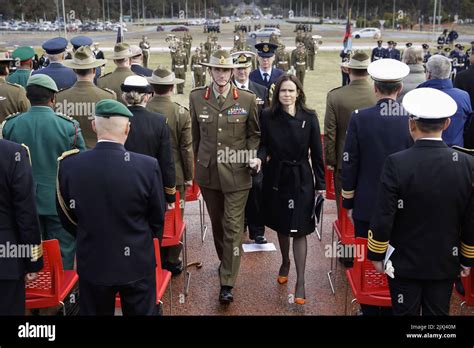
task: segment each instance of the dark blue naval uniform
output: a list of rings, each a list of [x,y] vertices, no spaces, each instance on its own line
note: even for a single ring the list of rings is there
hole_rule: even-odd
[[[74,71],[70,68],[66,67],[62,64],[58,62],[51,62],[47,67],[32,72],[32,75],[40,74],[44,74],[50,76],[55,82],[59,90],[72,87],[75,83],[77,79]]]
[[[271,73],[270,77],[268,82],[266,82],[262,79],[262,75],[259,69],[257,69],[251,72],[249,76],[249,80],[253,82],[263,86],[269,89],[270,87],[278,81],[279,77],[285,74],[283,70],[273,67]]]
[[[419,315],[422,306],[422,315],[448,315],[453,284],[460,271],[460,264],[470,267],[474,266],[474,161],[470,156],[450,148],[442,140],[420,139],[411,148],[391,155],[387,158],[382,171],[379,191],[370,227],[367,256],[369,260],[383,261],[389,244],[395,249],[390,259],[395,270],[395,279],[388,278],[394,314],[399,315]],[[404,301],[399,301],[401,294]]]
[[[381,100],[373,107],[361,110],[356,110],[352,115],[350,120],[344,148],[342,167],[342,185],[343,207],[347,209],[353,209],[353,217],[357,236],[367,238],[368,227],[373,213],[381,173],[384,161],[391,154],[406,149],[412,145],[413,141],[409,132],[408,119],[400,105],[394,100],[386,98]]]
[[[385,58],[388,58],[398,60],[400,61],[401,59],[401,54],[399,50],[394,48],[390,49],[386,49],[386,53]]]
[[[9,315],[24,315],[25,305],[25,284],[24,279],[25,273],[38,272],[43,266],[40,228],[37,213],[31,164],[27,148],[16,143],[0,139],[0,244],[4,246],[11,246],[30,245],[31,257],[0,257],[0,316]]]
[[[153,315],[156,309],[155,259],[153,237],[161,238],[160,232],[164,223],[165,205],[161,173],[157,160],[151,157],[127,151],[122,144],[111,142],[100,142],[91,150],[66,157],[60,161],[58,177],[59,181],[58,212],[62,223],[66,230],[77,237],[77,267],[80,280],[81,301],[80,305],[81,315],[114,315],[115,293],[120,292],[124,314]]]
[[[375,60],[379,60],[385,58],[386,58],[387,51],[385,48],[376,46],[372,51],[371,60],[373,63]]]

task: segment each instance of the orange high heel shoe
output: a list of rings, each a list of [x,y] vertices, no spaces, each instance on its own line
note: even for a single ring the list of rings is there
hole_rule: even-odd
[[[278,276],[277,281],[280,285],[286,284],[288,281],[288,276]]]
[[[305,303],[305,299],[303,298],[295,298],[294,303],[300,305],[304,305]]]

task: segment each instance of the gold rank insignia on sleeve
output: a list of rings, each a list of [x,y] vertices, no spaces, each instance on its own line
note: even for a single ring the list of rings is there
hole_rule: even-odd
[[[43,249],[42,244],[38,244],[40,245],[32,245],[31,250],[31,261],[34,262],[38,261],[42,256],[43,254]]]
[[[388,248],[389,242],[384,242],[376,241],[373,237],[373,233],[370,229],[368,232],[368,249],[372,252],[379,254],[382,254],[386,252]]]
[[[176,189],[175,187],[169,188],[170,187],[165,187],[164,189],[166,194],[170,195],[174,195],[176,193]]]
[[[461,242],[461,255],[465,257],[470,259],[474,259],[474,246],[471,246]]]
[[[348,191],[342,190],[342,197],[345,199],[353,199],[355,195],[355,190],[351,191]]]

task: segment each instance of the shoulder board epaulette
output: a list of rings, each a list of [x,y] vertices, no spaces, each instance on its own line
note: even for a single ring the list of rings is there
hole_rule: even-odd
[[[6,81],[7,84],[13,86],[20,88],[24,87],[23,86],[19,84]]]
[[[456,145],[452,147],[452,149],[474,156],[474,149],[470,149],[464,148]]]
[[[330,93],[337,90],[342,88],[344,86],[341,86],[337,87],[329,91],[328,93]]]
[[[99,79],[103,78],[113,73],[111,72],[109,72],[105,74],[100,76]]]
[[[58,162],[72,155],[74,155],[80,152],[80,150],[78,149],[74,149],[70,150],[63,152],[61,156],[59,157],[58,158]]]
[[[56,115],[62,118],[71,122],[74,122],[74,119],[71,117],[61,113],[55,112]]]
[[[10,120],[14,118],[20,114],[21,114],[21,112],[18,112],[11,114],[6,117],[5,120],[6,121]]]
[[[189,108],[179,103],[174,101],[174,105],[175,103],[178,107],[183,108],[188,111],[189,111]]]
[[[198,86],[200,87],[196,87],[191,90],[191,93],[198,90],[206,89],[208,86]]]
[[[111,90],[113,89],[107,88],[100,88],[114,95],[115,97],[116,95],[115,91]]]
[[[31,154],[28,146],[22,143],[21,145],[27,152],[30,164],[31,165],[32,165]]]

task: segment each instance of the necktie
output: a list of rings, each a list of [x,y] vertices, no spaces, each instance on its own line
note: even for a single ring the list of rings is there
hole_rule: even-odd
[[[264,82],[267,83],[268,83],[268,75],[269,77],[268,73],[265,73],[263,74],[264,78]]]
[[[219,107],[223,107],[222,106],[224,103],[225,99],[223,95],[219,95],[218,97],[218,101]]]

